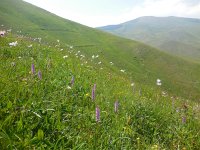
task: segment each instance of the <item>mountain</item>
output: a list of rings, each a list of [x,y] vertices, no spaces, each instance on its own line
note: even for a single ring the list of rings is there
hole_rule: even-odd
[[[43,43],[54,43],[58,40],[67,47],[69,45],[73,45],[74,48],[79,50],[84,53],[88,57],[92,57],[92,55],[100,55],[100,61],[110,67],[110,62],[114,63],[113,71],[118,72],[122,69],[126,71],[125,75],[135,82],[139,84],[157,88],[156,83],[157,78],[161,79],[163,83],[161,88],[173,94],[185,97],[191,97],[196,100],[200,94],[199,78],[200,70],[199,64],[192,63],[167,54],[147,45],[131,40],[119,37],[91,28],[82,25],[59,17],[46,11],[20,0],[2,0],[0,7],[0,21],[4,26],[4,28],[10,29],[11,27],[13,33],[19,33],[25,36],[41,38]]]
[[[101,27],[98,28],[102,30],[109,32],[116,35],[135,40],[140,41],[155,47],[159,48],[159,49],[174,55],[182,57],[192,61],[200,62],[200,19],[187,18],[175,17],[153,17],[150,16],[146,17],[142,17],[117,25],[112,25]]]

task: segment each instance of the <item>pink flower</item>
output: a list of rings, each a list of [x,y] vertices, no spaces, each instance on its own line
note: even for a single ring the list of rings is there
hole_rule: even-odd
[[[38,77],[41,81],[42,79],[42,75],[41,71],[38,71]]]
[[[100,120],[100,110],[98,106],[96,108],[96,122],[99,122]]]
[[[118,112],[119,102],[117,100],[114,104],[114,109],[116,114]]]
[[[31,70],[32,74],[35,74],[35,67],[33,63],[31,66]]]

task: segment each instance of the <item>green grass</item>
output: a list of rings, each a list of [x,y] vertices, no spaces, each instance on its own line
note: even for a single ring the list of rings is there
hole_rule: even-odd
[[[0,130],[0,149],[185,149],[198,149],[200,146],[200,125],[199,127],[200,110],[198,101],[200,88],[199,83],[200,66],[195,64],[170,56],[144,44],[110,35],[58,17],[31,5],[17,0],[2,0],[0,7],[0,22],[5,25],[0,29],[7,29],[12,28],[12,32],[0,38]],[[100,122],[96,122],[95,113],[96,106],[100,108]],[[94,101],[91,99],[92,87],[97,84],[96,93],[96,97]],[[118,113],[114,113],[114,103],[119,100],[119,108]],[[156,78],[162,79],[162,86],[156,86]],[[17,47],[10,47],[8,43],[18,41]],[[36,72],[31,74],[31,67],[34,63]],[[70,83],[73,76],[76,79],[73,87]],[[38,71],[42,72],[42,79],[38,79]],[[41,43],[34,39],[37,37],[42,37]],[[92,55],[99,56],[98,58],[92,59]],[[186,118],[186,122],[181,121],[183,117]],[[125,68],[125,73],[119,71]],[[167,95],[162,92],[167,90]],[[130,86],[134,82],[134,87]],[[67,55],[67,58],[62,58]],[[112,66],[110,62],[114,63]]]
[[[173,57],[147,45],[127,39],[117,37],[107,33],[102,32],[96,29],[90,28],[65,19],[61,18],[41,9],[19,0],[2,0],[0,7],[0,22],[5,26],[0,29],[10,29],[11,27],[13,33],[19,33],[21,30],[21,34],[30,37],[41,37],[43,42],[56,44],[56,40],[59,39],[64,46],[71,45],[80,50],[83,51],[88,58],[95,54],[101,54],[101,60],[107,64],[111,61],[115,64],[115,71],[125,69],[128,77],[132,78],[135,82],[152,87],[156,88],[155,82],[158,77],[163,81],[162,89],[176,95],[199,101],[200,91],[200,78],[199,80],[200,72],[200,65],[189,62],[186,61],[177,57]]]
[[[160,86],[154,89],[136,83],[134,87],[131,86],[132,80],[118,70],[115,67],[105,63],[97,64],[102,56],[100,53],[98,58],[93,59],[90,57],[81,58],[81,55],[87,55],[78,49],[71,49],[62,45],[55,47],[55,44],[48,45],[32,41],[32,39],[26,38],[18,38],[14,35],[6,35],[8,36],[0,39],[1,48],[0,54],[1,60],[1,75],[0,94],[1,98],[0,105],[0,149],[179,149],[197,149],[200,147],[199,104],[181,99],[171,99],[170,95],[165,97],[161,92]],[[95,109],[98,105],[100,109],[100,122],[96,122],[95,115]],[[95,92],[96,96],[94,102],[91,98],[92,87],[96,83],[97,87]],[[114,104],[117,99],[119,102],[119,108],[117,113],[114,112]],[[15,47],[9,47],[8,44],[17,40],[19,44]],[[35,65],[35,74],[31,74],[31,64]],[[38,78],[37,73],[40,69],[42,73],[42,80]],[[70,83],[73,75],[76,78],[73,87]],[[186,117],[186,122],[182,123],[182,117]],[[67,59],[62,57],[68,55]],[[28,48],[31,43],[33,46]]]

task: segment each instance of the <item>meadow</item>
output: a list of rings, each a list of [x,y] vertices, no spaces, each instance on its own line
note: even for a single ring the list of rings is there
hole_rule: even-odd
[[[154,80],[155,88],[135,82],[133,78],[125,71],[121,70],[116,67],[115,62],[107,61],[103,58],[101,52],[94,52],[90,57],[77,47],[61,43],[56,39],[50,44],[37,38],[23,36],[19,34],[10,33],[0,39],[0,53],[1,61],[0,68],[1,72],[0,89],[0,149],[105,149],[153,149],[157,150],[162,149],[199,149],[200,145],[200,107],[199,103],[178,97],[170,94],[162,90],[163,82],[159,87]],[[15,47],[8,44],[17,41]]]

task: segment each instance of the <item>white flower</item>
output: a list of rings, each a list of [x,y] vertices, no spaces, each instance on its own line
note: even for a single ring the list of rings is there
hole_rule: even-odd
[[[77,52],[80,53],[80,51]]]
[[[58,43],[61,41],[57,40]]]
[[[113,62],[110,62],[111,65],[113,65]]]
[[[70,49],[73,49],[73,46],[70,46]]]
[[[97,63],[100,64],[101,64],[101,60],[100,62]]]
[[[63,51],[63,49],[60,49],[60,51]]]
[[[159,86],[163,85],[162,84],[160,79],[157,79],[157,83],[155,83]]]
[[[132,88],[134,85],[134,83],[131,83]]]
[[[15,66],[17,64],[15,62],[11,62],[11,66]]]
[[[83,55],[79,55],[84,58],[86,56]]]
[[[9,43],[9,46],[15,46],[19,43],[16,41],[14,42]]]
[[[70,90],[72,88],[70,86],[66,86],[68,87],[66,88]]]
[[[66,55],[62,57],[64,58],[64,59],[68,57],[68,55]]]
[[[93,59],[96,57],[93,55],[92,58]]]
[[[32,44],[27,47],[29,48],[33,47],[32,46]]]
[[[0,36],[4,36],[6,32],[7,31],[0,31]]]
[[[123,69],[119,70],[124,73],[125,71],[126,70],[121,70]]]
[[[7,32],[11,32],[12,30],[13,29],[8,29]]]
[[[21,56],[17,57],[20,59],[21,59]]]
[[[96,55],[96,58],[100,57],[98,56],[100,55]]]

